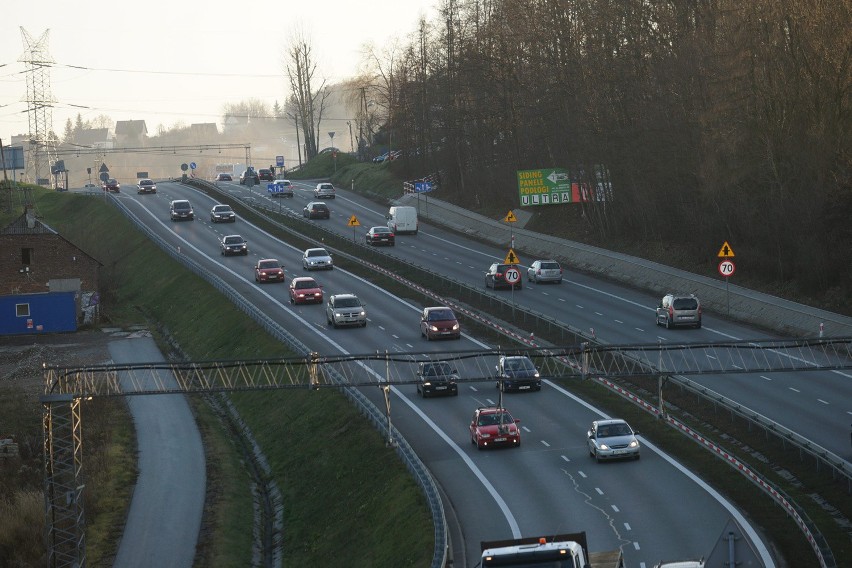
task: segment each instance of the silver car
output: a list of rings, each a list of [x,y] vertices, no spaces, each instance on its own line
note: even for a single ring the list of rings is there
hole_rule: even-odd
[[[320,182],[316,187],[314,191],[314,195],[315,199],[334,199],[336,195],[336,191],[332,183],[325,182]]]
[[[558,284],[562,282],[563,274],[563,270],[558,262],[551,260],[535,260],[527,270],[528,281],[533,283],[546,282],[554,282]]]
[[[353,294],[338,294],[330,297],[327,306],[327,323],[335,328],[342,325],[352,325],[364,327],[367,325],[367,318],[364,304],[362,304],[358,297]]]
[[[633,430],[623,419],[607,419],[593,422],[587,435],[589,454],[599,462],[608,459],[640,458],[640,444],[635,435],[639,433]]]
[[[304,251],[303,256],[303,270],[313,270],[324,269],[329,270],[333,269],[333,260],[329,253],[323,248],[311,248]]]

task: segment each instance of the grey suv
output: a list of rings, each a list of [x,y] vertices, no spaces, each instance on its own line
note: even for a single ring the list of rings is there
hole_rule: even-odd
[[[667,294],[661,301],[659,305],[656,309],[656,325],[663,325],[668,329],[678,326],[693,326],[697,328],[701,328],[702,311],[700,301],[694,295],[672,294]]]
[[[354,325],[364,327],[367,325],[367,321],[365,308],[357,296],[350,294],[338,294],[330,297],[327,306],[327,323],[335,328],[341,325]]]

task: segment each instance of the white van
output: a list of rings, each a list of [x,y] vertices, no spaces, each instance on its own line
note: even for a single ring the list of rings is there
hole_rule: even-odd
[[[386,217],[388,221],[387,226],[396,234],[408,233],[416,235],[418,231],[418,220],[417,209],[412,206],[391,206]]]

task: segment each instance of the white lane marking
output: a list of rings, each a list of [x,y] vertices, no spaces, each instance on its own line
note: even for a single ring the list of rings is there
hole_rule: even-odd
[[[620,324],[622,324],[625,323],[619,320],[615,319],[614,322]]]
[[[600,495],[604,495],[604,493],[600,488],[596,487],[595,486],[595,491]]]
[[[541,443],[546,447],[550,447],[550,443],[549,445],[546,441],[542,440],[541,439]]]
[[[762,375],[759,377],[767,381],[771,381],[773,380],[769,377]]]
[[[615,505],[611,505],[612,510],[617,513],[620,512],[619,508]]]
[[[564,461],[569,462],[571,461],[567,456],[563,455],[560,456]]]
[[[586,478],[587,478],[587,475],[582,471],[578,471],[578,473],[581,477]]]
[[[802,392],[801,391],[793,387],[788,387],[788,389],[794,392],[798,393]]]
[[[630,527],[629,523],[624,523],[625,530],[629,531],[632,530],[631,525]]]
[[[829,405],[830,403],[826,401],[821,399],[817,399],[818,401],[819,402],[825,405]]]

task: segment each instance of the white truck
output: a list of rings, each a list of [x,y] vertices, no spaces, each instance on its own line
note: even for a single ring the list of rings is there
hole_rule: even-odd
[[[400,234],[407,233],[417,235],[419,224],[417,210],[414,206],[391,206],[386,217],[388,228],[396,234]]]
[[[588,550],[585,532],[575,533],[548,535],[537,537],[481,542],[482,555],[480,565],[483,568],[495,566],[506,567],[532,567],[536,566],[573,568],[577,567],[604,568],[625,568],[621,548],[610,551],[589,553]]]

